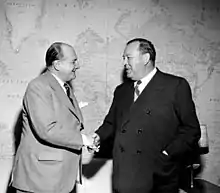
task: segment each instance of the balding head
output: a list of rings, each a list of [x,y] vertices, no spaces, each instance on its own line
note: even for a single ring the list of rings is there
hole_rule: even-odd
[[[45,62],[46,60],[46,67],[48,68],[52,66],[54,61],[63,59],[64,57],[63,47],[73,47],[68,44],[60,42],[56,42],[52,44],[48,49],[46,53]]]
[[[59,42],[54,42],[49,48],[46,53],[46,59],[45,57],[46,63],[46,65],[49,71],[58,77],[63,81],[66,82],[75,79],[76,75],[75,72],[78,68],[79,70],[79,64],[78,62],[76,53],[74,49],[71,45],[65,43]]]

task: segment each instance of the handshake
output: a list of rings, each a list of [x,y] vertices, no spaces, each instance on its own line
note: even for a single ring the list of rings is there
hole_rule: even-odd
[[[95,134],[89,135],[82,134],[83,141],[83,145],[86,146],[89,152],[98,152],[100,147],[100,138],[98,134],[94,133]]]

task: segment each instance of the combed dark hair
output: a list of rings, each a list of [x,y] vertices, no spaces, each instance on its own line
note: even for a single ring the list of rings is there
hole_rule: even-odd
[[[156,58],[156,51],[153,44],[150,41],[143,38],[137,38],[133,39],[127,42],[127,46],[128,45],[135,42],[139,42],[139,50],[141,53],[142,54],[149,53],[150,55],[150,60],[154,62],[155,62]]]
[[[56,42],[52,44],[48,49],[46,53],[45,62],[46,60],[46,67],[48,67],[52,66],[54,61],[62,59],[64,56],[62,48],[62,46],[65,44],[61,42]]]

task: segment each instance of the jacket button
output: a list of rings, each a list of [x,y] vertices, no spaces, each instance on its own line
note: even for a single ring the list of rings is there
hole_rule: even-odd
[[[138,129],[138,134],[141,134],[142,133],[142,129]]]
[[[146,114],[150,115],[151,113],[150,109],[146,109]]]
[[[141,150],[137,150],[137,154],[141,154],[143,152]]]
[[[126,130],[124,129],[123,128],[122,133],[126,133]]]
[[[124,152],[125,150],[121,145],[119,148],[121,152]]]

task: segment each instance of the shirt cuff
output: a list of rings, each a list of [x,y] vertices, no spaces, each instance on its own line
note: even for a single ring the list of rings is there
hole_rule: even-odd
[[[92,144],[89,140],[87,136],[84,134],[80,134],[82,135],[83,145],[86,146],[91,146]]]

